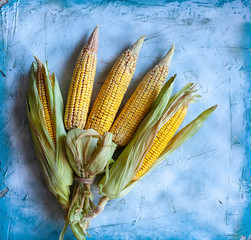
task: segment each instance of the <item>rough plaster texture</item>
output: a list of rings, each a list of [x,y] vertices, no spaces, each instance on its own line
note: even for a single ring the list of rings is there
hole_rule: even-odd
[[[48,60],[50,69],[56,73],[65,100],[74,65],[81,47],[94,27],[99,23],[100,29],[97,73],[93,97],[94,100],[109,70],[117,57],[141,35],[146,35],[146,40],[142,49],[133,81],[123,104],[133,91],[142,77],[167,51],[174,42],[176,47],[169,76],[178,73],[175,90],[190,82],[198,82],[199,93],[203,95],[201,102],[191,106],[185,122],[187,123],[208,107],[218,103],[218,108],[195,137],[174,153],[141,181],[127,196],[110,202],[103,213],[91,223],[90,230],[93,239],[243,239],[248,238],[251,229],[250,218],[250,151],[250,92],[249,88],[250,74],[250,10],[247,1],[108,1],[91,1],[87,4],[77,1],[16,1],[12,0],[0,9],[0,54],[0,88],[1,92],[0,129],[0,240],[38,239],[53,240],[57,238],[63,225],[63,216],[60,208],[47,188],[35,157],[25,110],[25,98],[28,89],[29,69],[35,55],[44,61]],[[69,228],[65,239],[72,239],[73,236]]]

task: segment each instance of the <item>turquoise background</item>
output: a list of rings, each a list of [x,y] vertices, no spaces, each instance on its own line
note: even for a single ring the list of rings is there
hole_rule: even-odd
[[[97,74],[92,102],[95,98],[107,73],[118,55],[140,36],[146,33],[146,39],[132,84],[124,101],[128,98],[141,78],[164,54],[175,41],[176,50],[169,76],[177,72],[178,80],[175,91],[190,80],[198,82],[199,92],[203,95],[202,104],[192,109],[187,121],[192,120],[205,108],[218,103],[218,108],[195,138],[180,149],[166,162],[148,176],[125,198],[111,201],[102,215],[94,221],[90,227],[91,239],[247,239],[251,234],[251,197],[250,193],[251,179],[251,109],[250,99],[251,39],[250,6],[249,1],[114,1],[65,1],[13,1],[0,8],[0,90],[1,94],[0,125],[0,240],[39,239],[57,239],[63,225],[63,213],[54,198],[47,189],[34,154],[25,111],[25,98],[28,89],[29,69],[35,55],[44,61],[48,60],[50,69],[55,72],[60,84],[64,99],[66,99],[70,78],[79,50],[96,24],[100,25],[99,46]],[[65,239],[74,239],[70,229],[68,229]],[[98,191],[96,185],[94,192]]]

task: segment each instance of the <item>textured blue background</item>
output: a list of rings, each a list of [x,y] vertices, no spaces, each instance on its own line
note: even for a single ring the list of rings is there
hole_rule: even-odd
[[[108,72],[117,56],[140,36],[146,34],[146,40],[142,49],[134,79],[124,103],[142,77],[165,53],[175,41],[176,50],[171,67],[170,74],[178,73],[175,91],[189,81],[198,82],[199,91],[203,96],[201,103],[192,106],[186,122],[193,119],[201,110],[218,103],[218,109],[210,118],[193,140],[187,143],[141,182],[124,198],[111,201],[103,213],[91,225],[90,233],[93,239],[247,239],[251,232],[251,216],[250,201],[251,171],[250,134],[251,130],[250,93],[251,45],[250,4],[246,1],[115,1],[66,1],[61,0],[47,1],[12,1],[0,8],[0,88],[1,92],[0,125],[0,240],[39,239],[57,239],[63,224],[63,216],[59,207],[54,198],[47,189],[34,154],[25,111],[25,97],[27,93],[30,66],[35,54],[43,61],[48,60],[50,69],[55,72],[60,84],[64,98],[66,99],[70,78],[79,50],[96,24],[100,24],[100,29],[97,74],[93,99],[95,98]],[[74,239],[69,228],[65,239]]]

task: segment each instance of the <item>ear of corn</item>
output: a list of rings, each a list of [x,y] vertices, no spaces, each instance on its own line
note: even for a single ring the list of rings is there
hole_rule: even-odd
[[[145,174],[150,167],[154,162],[161,154],[167,145],[168,143],[174,135],[183,121],[186,115],[188,107],[184,106],[179,109],[177,113],[170,119],[166,122],[158,132],[150,149],[144,158],[142,162],[142,164],[139,171],[138,171],[133,179],[134,181],[141,177],[144,173]]]
[[[111,130],[109,131],[113,133],[113,141],[120,146],[125,146],[128,144],[137,128],[145,116],[148,112],[153,102],[159,93],[166,79],[168,74],[172,56],[174,51],[174,45],[158,65],[157,65],[151,70],[146,75],[141,82],[124,107],[112,126]]]
[[[146,173],[148,173],[152,170],[162,161],[169,155],[178,148],[185,142],[195,135],[195,134],[200,128],[203,124],[214,111],[217,107],[217,105],[216,105],[209,108],[203,112],[195,119],[190,123],[187,125],[177,133],[174,136],[168,143],[165,148],[162,152],[161,154],[149,168]]]
[[[89,116],[87,122],[85,129],[93,129],[97,131],[102,135],[104,132],[109,131],[116,115],[125,93],[133,76],[136,66],[138,55],[144,41],[144,37],[141,37],[131,48],[124,52],[116,62],[105,81],[95,101]]]
[[[153,104],[150,111],[138,128],[133,138],[120,155],[111,168],[108,175],[107,173],[100,182],[99,186],[101,194],[111,199],[121,197],[128,193],[138,181],[142,177],[155,167],[161,161],[174,149],[178,147],[192,136],[202,125],[207,118],[199,116],[195,121],[196,123],[193,124],[184,131],[182,130],[174,136],[173,135],[184,118],[189,104],[195,101],[194,98],[199,95],[191,95],[195,92],[193,84],[188,84],[182,89],[170,98],[170,93],[172,89],[174,79],[170,79],[163,88]],[[208,116],[213,112],[208,109],[206,115]],[[183,131],[179,138],[175,136]],[[164,132],[168,135],[161,136]],[[172,140],[176,138],[173,142]]]
[[[64,146],[64,139],[66,135],[63,122],[63,102],[57,81],[54,75],[49,75],[48,66],[43,64],[40,60],[36,58],[37,62],[33,62],[31,70],[31,75],[27,100],[27,113],[33,140],[35,152],[38,159],[44,176],[49,189],[55,196],[60,204],[61,204],[64,210],[67,210],[69,206],[69,197],[70,193],[69,188],[73,182],[73,172],[67,161]]]
[[[88,41],[81,51],[77,60],[74,70],[69,90],[67,102],[65,111],[64,120],[65,126],[68,131],[74,128],[78,128],[83,129],[86,123],[87,116],[89,108],[93,87],[96,69],[97,59],[98,37],[98,25],[91,35]]]
[[[52,117],[51,106],[50,108],[49,90],[48,85],[46,82],[45,70],[42,62],[36,57],[35,58],[37,63],[36,80],[36,85],[41,104],[42,104],[43,114],[43,118],[45,122],[46,127],[53,142],[56,146],[56,131],[54,122]],[[55,83],[52,82],[52,77],[50,74],[49,80],[50,78],[50,82],[53,92]]]

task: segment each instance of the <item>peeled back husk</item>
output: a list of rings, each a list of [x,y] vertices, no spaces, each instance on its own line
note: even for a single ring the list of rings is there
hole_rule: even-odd
[[[42,171],[49,189],[55,196],[66,212],[69,206],[69,198],[70,192],[69,188],[73,182],[73,172],[67,160],[64,143],[66,134],[63,122],[63,102],[58,83],[54,74],[51,76],[51,80],[56,84],[52,87],[48,68],[47,64],[42,65],[42,69],[45,81],[48,91],[50,105],[50,109],[55,127],[56,131],[56,144],[54,144],[46,127],[44,116],[43,108],[40,100],[36,83],[37,71],[37,63],[33,62],[31,69],[31,73],[28,96],[26,102],[28,118],[37,159],[39,160]]]

